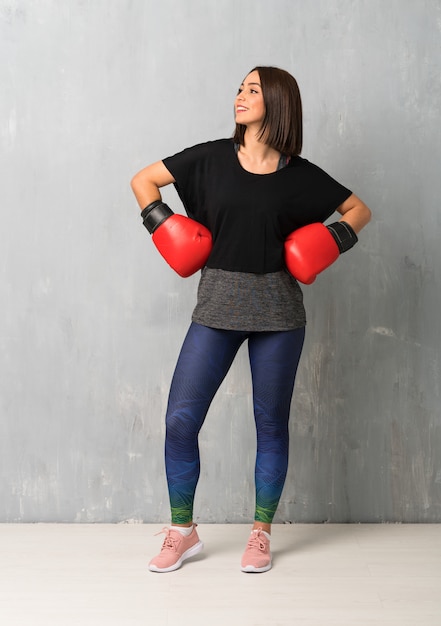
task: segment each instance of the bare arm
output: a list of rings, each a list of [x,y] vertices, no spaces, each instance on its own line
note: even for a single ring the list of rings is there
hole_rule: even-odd
[[[160,188],[175,182],[175,180],[162,161],[159,161],[148,166],[137,173],[131,180],[131,187],[141,210],[156,200],[161,200]]]
[[[355,194],[351,194],[348,199],[339,206],[337,210],[343,217],[342,221],[348,223],[356,233],[360,232],[363,227],[367,225],[371,218],[371,211]]]

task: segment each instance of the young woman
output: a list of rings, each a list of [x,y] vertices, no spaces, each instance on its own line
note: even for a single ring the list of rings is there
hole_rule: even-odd
[[[206,249],[196,264],[202,271],[192,322],[183,344],[171,385],[166,418],[165,462],[171,509],[171,527],[164,529],[166,536],[161,551],[149,564],[150,571],[171,572],[203,548],[193,521],[193,502],[200,471],[198,436],[211,402],[243,342],[247,341],[252,378],[254,411],[257,436],[255,475],[256,502],[254,524],[240,564],[243,572],[264,572],[271,568],[270,538],[271,524],[279,502],[287,473],[289,444],[288,421],[295,378],[303,344],[306,320],[301,290],[295,276],[311,275],[311,283],[315,275],[356,242],[358,232],[370,221],[370,210],[359,198],[319,168],[300,156],[302,145],[302,108],[297,81],[287,72],[275,67],[256,67],[244,78],[235,100],[235,137],[200,144],[148,166],[133,177],[132,186],[147,228],[156,235],[156,246],[173,267],[197,257],[201,240]],[[173,183],[190,219],[174,215],[161,200],[160,188]],[[336,210],[343,218],[327,228],[323,224]],[[181,232],[174,222],[185,219],[191,233]],[[288,248],[287,240],[293,232],[296,239]],[[326,260],[317,267],[317,259],[325,253]],[[168,228],[165,245],[161,240]],[[187,268],[180,271],[181,275],[188,275]]]

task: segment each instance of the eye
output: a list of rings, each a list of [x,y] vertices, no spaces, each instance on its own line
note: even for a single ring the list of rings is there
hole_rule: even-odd
[[[240,86],[237,92],[237,95],[239,95],[243,90]]]
[[[259,92],[254,89],[250,89],[250,92],[254,94],[259,94],[257,93]]]

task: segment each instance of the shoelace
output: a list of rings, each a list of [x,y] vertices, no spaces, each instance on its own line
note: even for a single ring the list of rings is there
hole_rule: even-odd
[[[249,539],[248,544],[248,548],[256,548],[262,552],[266,551],[267,547],[261,537],[261,531],[259,530],[256,532],[253,531]]]
[[[166,528],[163,528],[160,532],[156,533],[155,536],[159,535],[163,533],[166,534],[166,538],[165,538],[162,546],[161,551],[166,550],[171,550],[175,551],[177,550],[176,545],[176,539],[172,538],[170,529]]]

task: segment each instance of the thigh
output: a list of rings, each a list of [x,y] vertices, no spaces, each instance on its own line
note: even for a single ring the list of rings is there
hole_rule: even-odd
[[[196,323],[192,323],[184,341],[177,363],[173,377],[170,392],[169,404],[184,401],[196,401],[207,408],[226,375],[244,338],[243,334],[238,332],[210,328]]]
[[[290,331],[254,333],[249,340],[249,353],[253,384],[253,392],[255,403],[265,404],[267,412],[272,410],[277,413],[283,408],[289,415],[289,410],[298,366],[304,342],[305,329],[301,328]]]

